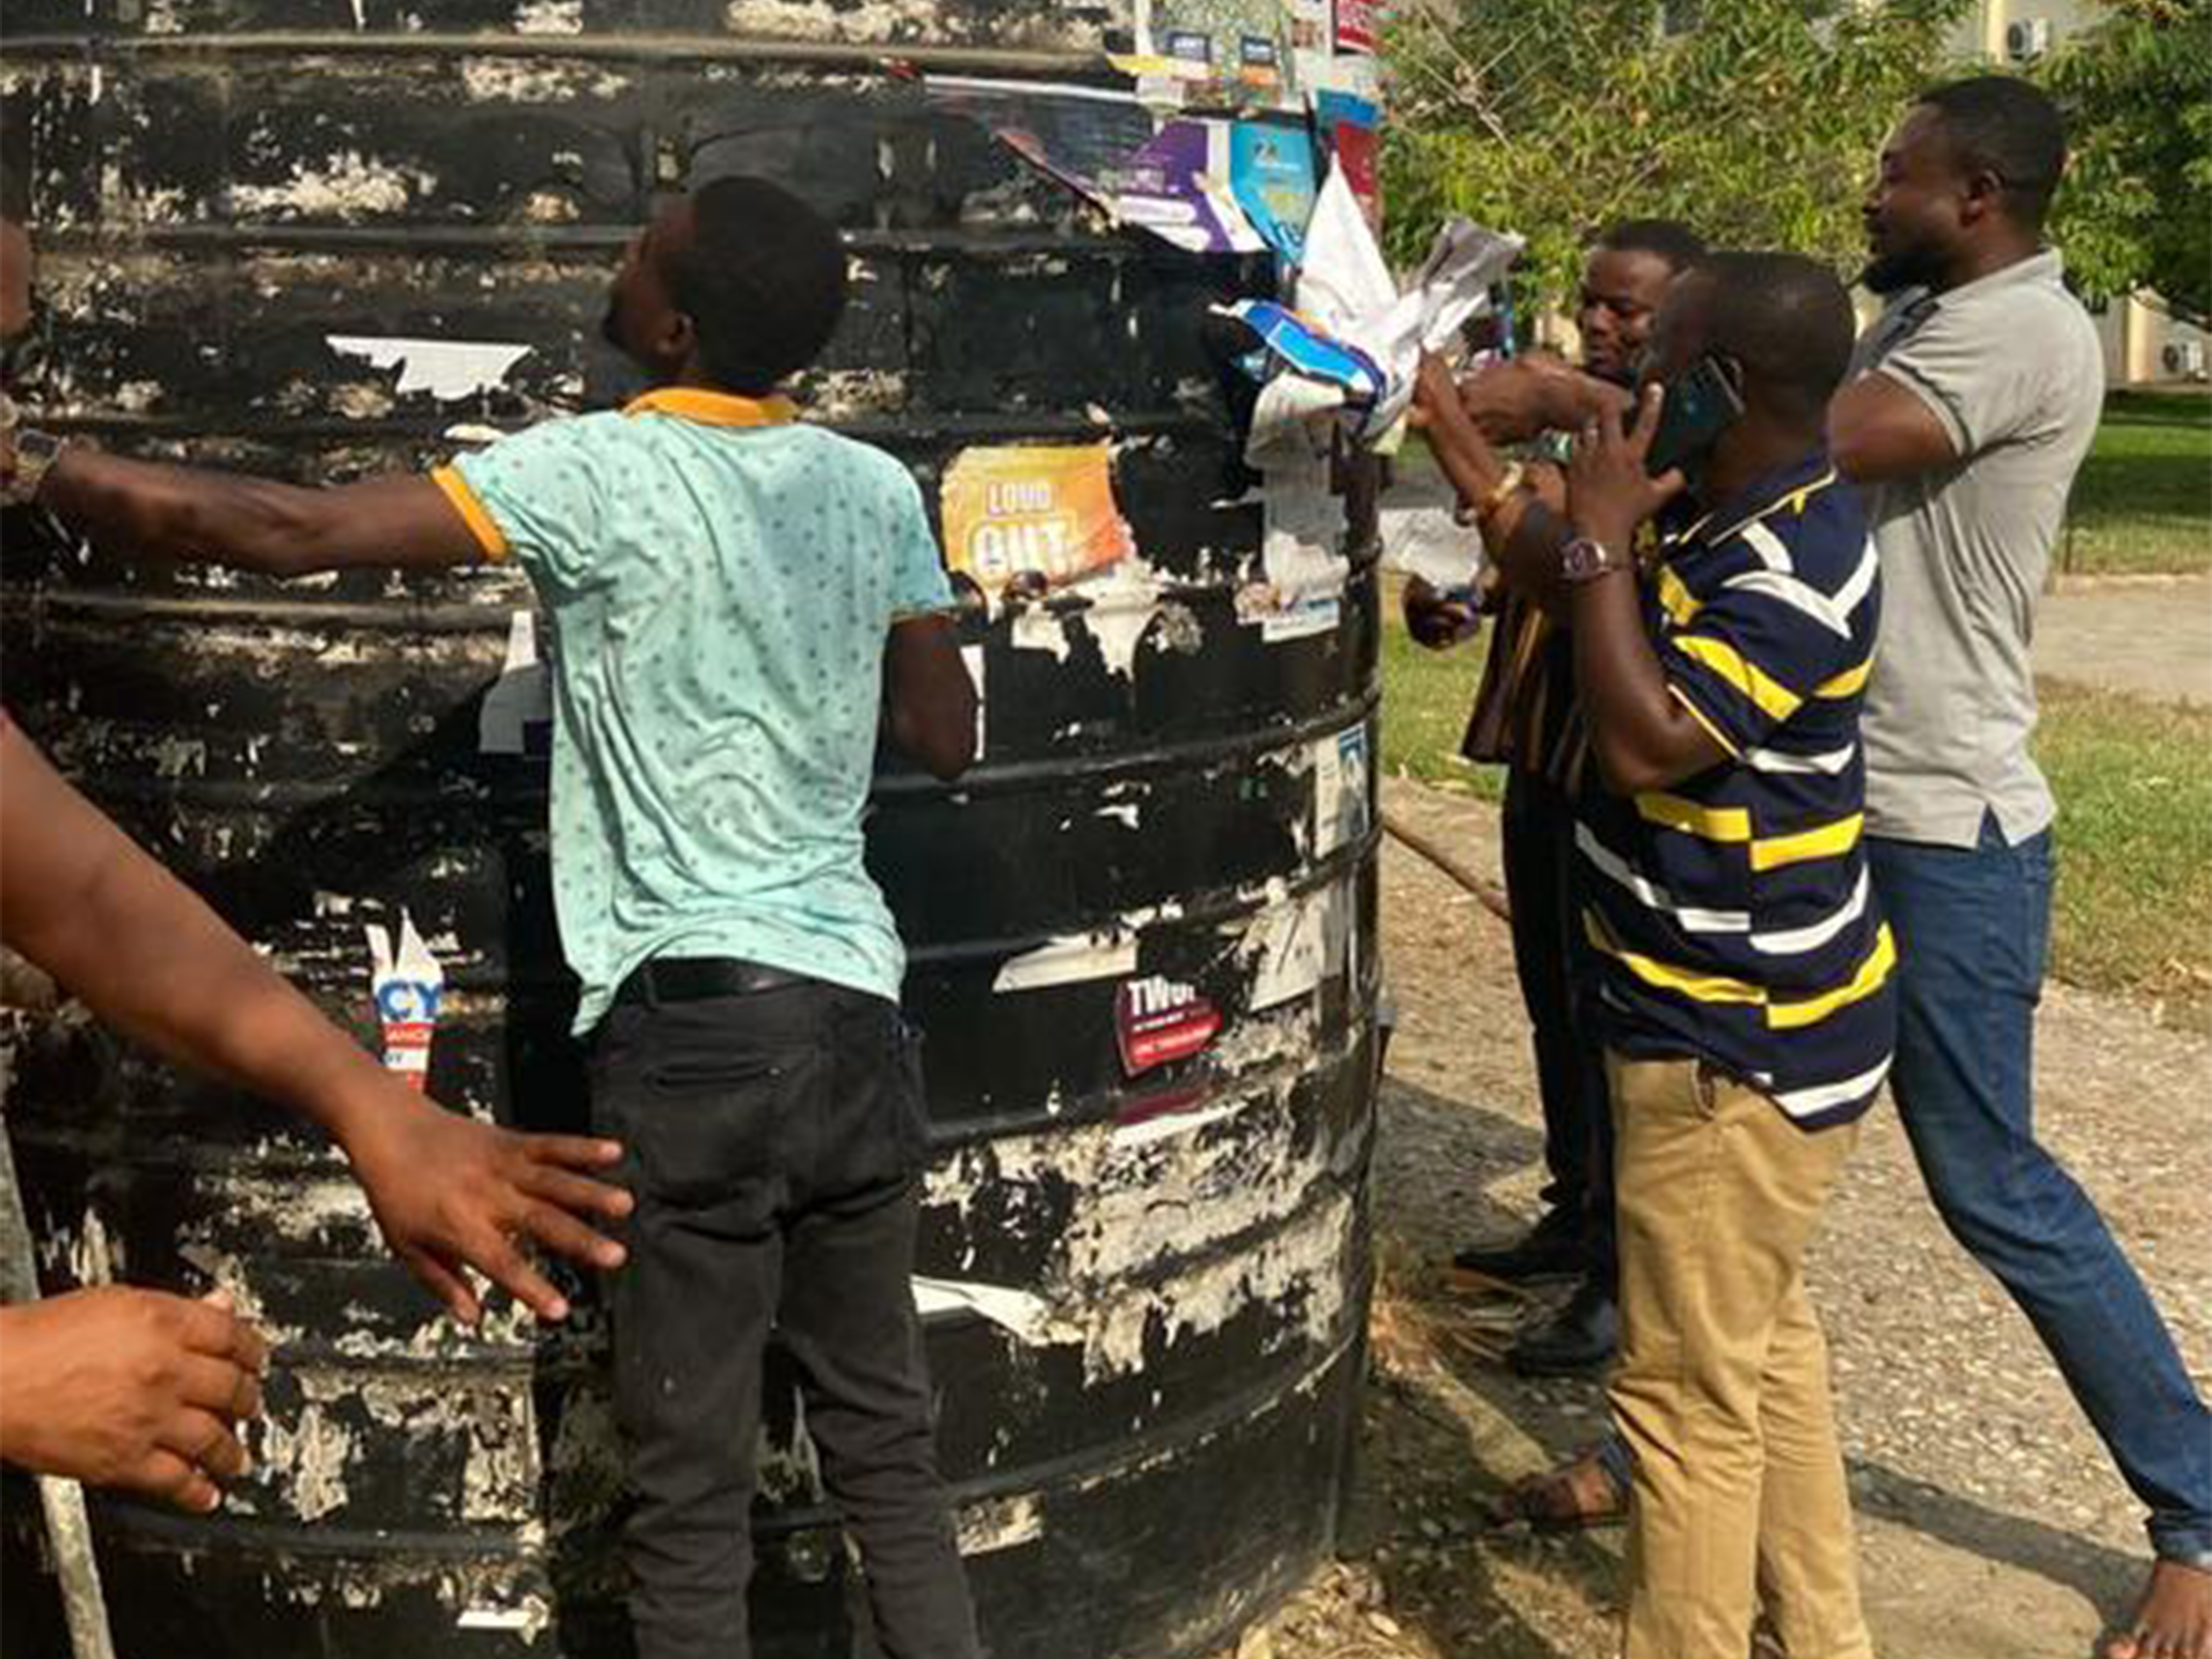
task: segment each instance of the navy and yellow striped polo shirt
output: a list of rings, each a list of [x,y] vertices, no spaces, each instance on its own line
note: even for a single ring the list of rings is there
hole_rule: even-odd
[[[1601,958],[1608,1042],[1633,1058],[1698,1058],[1759,1088],[1808,1128],[1850,1121],[1869,1108],[1887,1070],[1894,1040],[1894,943],[1871,892],[1861,840],[1865,799],[1860,711],[1878,630],[1881,581],[1860,499],[1820,453],[1756,483],[1735,502],[1663,538],[1644,596],[1647,621],[1670,690],[1733,758],[1670,789],[1626,798],[1595,788],[1584,792],[1577,835],[1588,878],[1585,928]]]

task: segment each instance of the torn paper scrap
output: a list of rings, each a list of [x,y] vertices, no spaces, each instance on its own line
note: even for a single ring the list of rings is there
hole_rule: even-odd
[[[429,1052],[441,1005],[444,981],[443,969],[403,908],[397,933],[379,924],[367,924],[364,930],[371,953],[373,995],[384,1034],[383,1063],[419,1091],[426,1086]]]
[[[538,657],[534,614],[524,609],[512,611],[503,670],[487,692],[479,714],[478,748],[480,753],[516,755],[542,751],[553,715],[550,671]]]
[[[441,401],[453,402],[483,395],[498,388],[514,367],[533,349],[526,343],[442,340],[396,337],[332,336],[325,336],[325,344],[337,354],[364,360],[375,368],[401,370],[395,391],[401,395],[424,391]]]
[[[1060,936],[1011,958],[1001,966],[994,981],[994,992],[1004,994],[1133,974],[1138,961],[1138,940],[1133,933],[1103,932]]]
[[[1051,1307],[1034,1293],[975,1281],[957,1281],[916,1275],[910,1280],[917,1312],[924,1316],[963,1311],[975,1314],[1029,1344],[1050,1343],[1056,1336]]]

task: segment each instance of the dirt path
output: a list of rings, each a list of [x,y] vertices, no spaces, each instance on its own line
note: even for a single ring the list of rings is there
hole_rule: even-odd
[[[1480,1506],[1504,1482],[1583,1443],[1599,1427],[1601,1400],[1594,1384],[1522,1382],[1495,1364],[1505,1310],[1474,1304],[1447,1285],[1436,1267],[1455,1243],[1528,1217],[1540,1181],[1537,1111],[1504,927],[1427,865],[1393,844],[1384,854],[1386,967],[1401,1012],[1382,1097],[1376,1199],[1384,1256],[1364,1468],[1349,1559],[1245,1644],[1244,1659],[1608,1659],[1621,1539],[1616,1532],[1559,1541],[1483,1534]],[[2144,1560],[2136,1509],[2024,1322],[1945,1235],[1924,1198],[1894,1115],[1884,1105],[1870,1123],[1812,1270],[1826,1322],[1862,1527],[1863,1577],[1883,1659],[2087,1659],[2100,1630],[2130,1603]],[[2139,1010],[2053,987],[2043,1018],[2040,1108],[2048,1139],[2093,1192],[2161,1301],[2199,1377],[2212,1359],[2212,1259],[2198,1224],[2212,1170],[2205,1093],[2212,1042],[2156,1028]],[[1466,799],[1395,780],[1385,787],[1389,806],[1486,872],[1496,869],[1495,813]]]

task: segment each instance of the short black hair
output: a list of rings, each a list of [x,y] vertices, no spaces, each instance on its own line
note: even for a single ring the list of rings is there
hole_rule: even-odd
[[[1665,261],[1678,273],[1695,266],[1705,258],[1708,246],[1699,234],[1680,222],[1662,218],[1634,218],[1617,222],[1607,227],[1597,238],[1594,246],[1607,251],[1650,253]]]
[[[1845,288],[1832,271],[1815,260],[1788,252],[1729,252],[1712,253],[1698,268],[1698,278],[1709,286],[1708,342],[1711,349],[1735,359],[1743,368],[1747,401],[1758,401],[1791,422],[1817,426],[1847,371],[1855,343],[1856,319]]]
[[[2042,228],[2067,162],[2064,119],[2057,104],[2039,88],[2020,77],[1991,74],[1947,83],[1924,92],[1917,102],[1936,111],[1959,166],[1968,171],[1990,171],[2001,181],[2008,213],[2019,223],[2035,231]]]
[[[846,255],[835,227],[795,195],[762,179],[730,175],[713,180],[693,192],[694,234],[668,264],[671,298],[691,318],[704,365],[719,386],[739,394],[761,396],[816,359],[835,332],[847,301]]]

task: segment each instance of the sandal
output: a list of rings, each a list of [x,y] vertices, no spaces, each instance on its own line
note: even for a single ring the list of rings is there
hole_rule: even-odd
[[[1623,1522],[1626,1519],[1628,1498],[1595,1450],[1589,1449],[1557,1468],[1515,1481],[1490,1505],[1490,1524],[1498,1529],[1524,1523],[1537,1534],[1562,1534]]]

